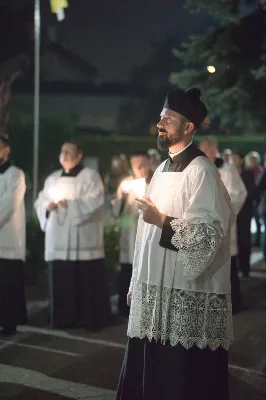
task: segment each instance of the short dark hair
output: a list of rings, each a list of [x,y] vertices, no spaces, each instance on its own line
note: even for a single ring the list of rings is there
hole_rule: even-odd
[[[237,150],[233,150],[232,153],[232,155],[236,155],[239,156],[243,161],[245,158],[245,154]]]
[[[80,145],[77,141],[73,139],[69,139],[69,140],[64,141],[63,145],[66,144],[71,144],[75,146],[78,154],[83,154],[83,153],[82,149]]]

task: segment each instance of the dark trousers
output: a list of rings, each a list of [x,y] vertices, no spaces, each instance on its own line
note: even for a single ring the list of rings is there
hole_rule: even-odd
[[[0,259],[0,326],[4,326],[4,329],[10,330],[14,329],[16,325],[25,324],[28,322],[27,317],[25,293],[24,287],[23,270],[23,262],[19,260]]]
[[[265,229],[264,234],[262,246],[262,248],[264,256],[264,260],[266,261],[266,212],[264,212],[263,215],[263,220]]]
[[[198,399],[211,400],[229,400],[228,369],[228,352],[222,348],[213,351],[209,348],[201,349],[195,346],[187,350],[181,345],[172,346],[169,344],[164,345],[153,340],[151,342],[147,339],[130,338],[128,342],[119,382],[116,400],[169,400],[173,399],[184,400],[194,400]]]
[[[256,206],[254,206],[253,209],[253,216],[255,220],[256,226],[256,231],[255,244],[258,246],[260,246],[261,240],[261,227],[260,216],[258,211],[258,207]]]
[[[127,305],[127,296],[129,289],[132,273],[132,264],[126,263],[122,263],[119,278],[119,282],[118,284],[119,288],[119,293],[118,308],[120,315],[127,317],[129,314],[129,308]]]
[[[244,276],[248,277],[250,272],[250,260],[252,244],[251,233],[251,216],[247,215],[240,215],[242,216],[237,218],[237,225],[238,247],[238,262],[239,268],[242,272]]]
[[[67,328],[77,326],[78,323],[88,329],[100,329],[107,325],[110,321],[110,312],[109,289],[107,283],[104,262],[103,258],[98,260],[84,261],[53,261],[48,264],[49,280],[50,314],[50,322],[53,328]]]
[[[238,312],[241,305],[241,297],[240,280],[238,274],[238,262],[237,256],[232,256],[231,259],[231,290],[232,308],[233,314]]]

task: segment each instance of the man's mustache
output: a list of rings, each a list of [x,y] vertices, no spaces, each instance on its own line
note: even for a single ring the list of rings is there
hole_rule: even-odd
[[[167,131],[165,129],[161,128],[159,128],[158,133],[167,133]]]

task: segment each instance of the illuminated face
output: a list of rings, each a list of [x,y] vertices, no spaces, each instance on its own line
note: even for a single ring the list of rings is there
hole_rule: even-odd
[[[147,156],[141,155],[137,156],[136,154],[136,156],[132,156],[130,161],[131,163],[131,168],[135,178],[139,179],[140,178],[147,178],[151,167],[149,159]]]
[[[65,143],[62,147],[60,155],[60,163],[64,170],[68,171],[73,168],[78,164],[80,163],[82,156],[80,152],[78,152],[76,145],[72,143]]]
[[[7,145],[4,141],[0,140],[0,164],[1,164],[5,163],[8,159],[9,153],[10,153],[10,149],[9,145]]]
[[[157,123],[158,131],[159,135],[157,141],[157,145],[159,150],[167,150],[171,147],[183,141],[185,137],[185,130],[188,123],[185,117],[169,109],[164,108],[161,114],[161,118],[158,124]]]

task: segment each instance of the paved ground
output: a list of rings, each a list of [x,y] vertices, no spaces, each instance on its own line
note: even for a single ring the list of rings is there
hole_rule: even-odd
[[[7,340],[0,336],[0,400],[53,400],[82,399],[113,400],[118,378],[126,341],[126,324],[118,324],[111,327],[98,334],[91,334],[81,329],[66,331],[56,331],[48,329],[47,318],[47,304],[45,291],[42,287],[38,287],[38,297],[36,288],[31,288],[28,293],[31,322],[30,326],[19,327],[19,334]],[[241,281],[245,303],[248,308],[241,313],[234,317],[235,342],[230,351],[230,378],[231,400],[266,400],[266,269],[259,260],[262,256],[258,253],[253,256],[254,265],[251,279]]]

